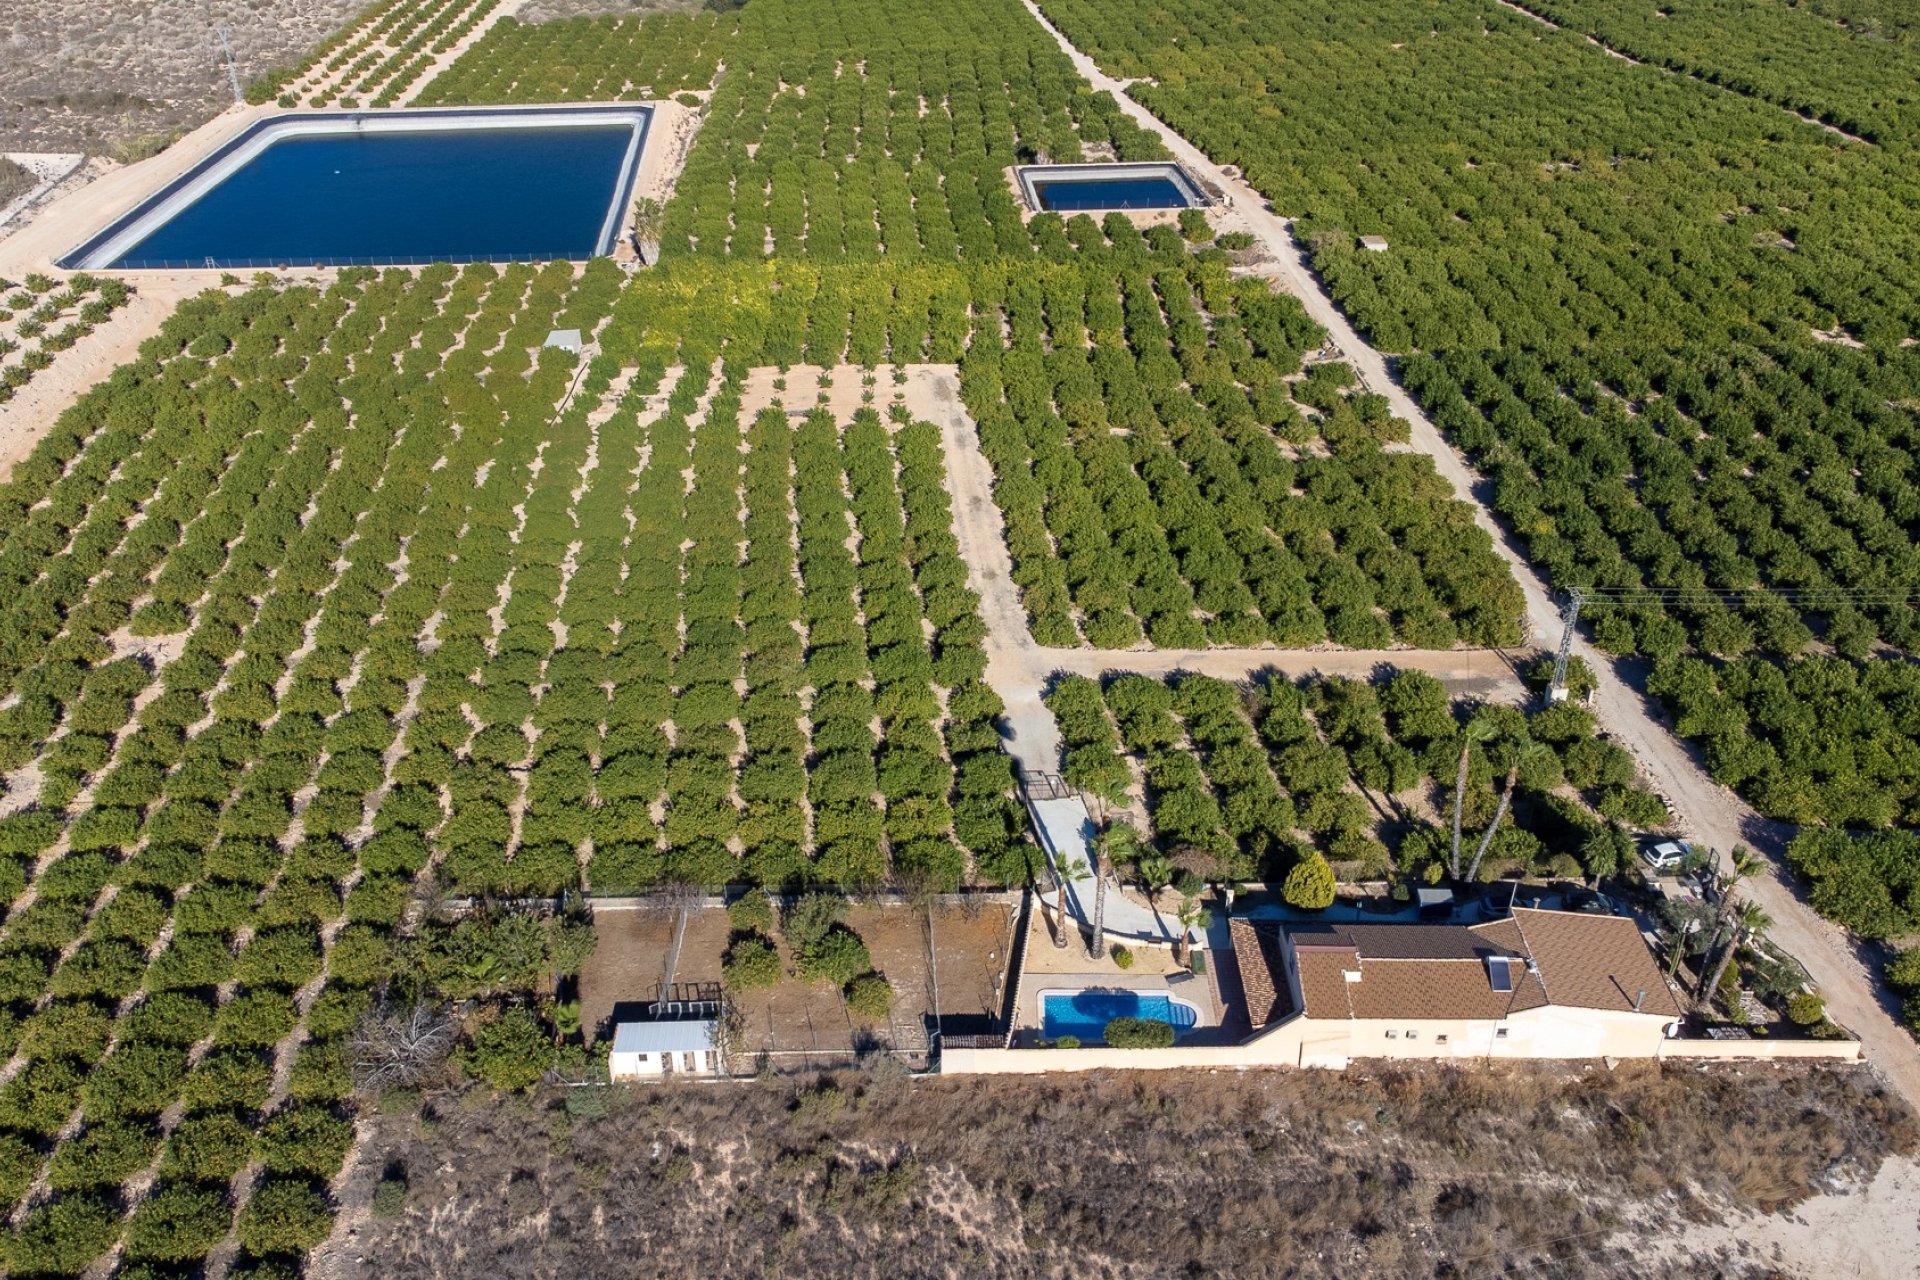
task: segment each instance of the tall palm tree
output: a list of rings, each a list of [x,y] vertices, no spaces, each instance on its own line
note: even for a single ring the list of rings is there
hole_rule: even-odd
[[[1735,886],[1764,866],[1764,859],[1743,846],[1735,846],[1728,858],[1726,871],[1719,875],[1720,901],[1707,927],[1706,945],[1702,952],[1702,979],[1705,975],[1707,962],[1721,944],[1722,936],[1731,934],[1730,921],[1739,903],[1734,894]],[[1705,998],[1713,988],[1704,983],[1697,989],[1699,998]],[[1733,942],[1728,942],[1728,952],[1734,949]]]
[[[1094,882],[1094,899],[1091,923],[1091,935],[1087,941],[1087,954],[1090,959],[1098,959],[1103,953],[1104,902],[1106,894],[1108,870],[1119,860],[1131,860],[1142,846],[1140,835],[1128,822],[1115,822],[1107,825],[1096,835],[1091,847]]]
[[[1726,970],[1742,944],[1753,941],[1772,924],[1771,918],[1755,903],[1741,902],[1732,918],[1732,931],[1717,961],[1699,993],[1699,999],[1710,1001],[1713,993],[1717,991]]]
[[[1719,876],[1722,896],[1714,922],[1716,932],[1731,913],[1734,901],[1733,892],[1737,885],[1766,866],[1764,858],[1743,846],[1735,846],[1729,855],[1726,870]]]
[[[651,198],[643,198],[635,202],[633,218],[633,235],[643,262],[650,266],[657,261],[659,254],[659,243],[664,221],[664,210],[659,202]]]
[[[1087,863],[1083,858],[1057,855],[1048,861],[1054,877],[1057,895],[1058,930],[1054,939],[1055,947],[1064,950],[1068,945],[1068,926],[1067,887],[1072,880],[1076,879],[1086,871]]]
[[[1094,886],[1090,931],[1085,943],[1087,957],[1091,960],[1099,959],[1104,953],[1103,937],[1105,900],[1107,880],[1106,865],[1097,841],[1091,850],[1092,875]]]
[[[1462,738],[1453,803],[1451,852],[1449,862],[1449,873],[1456,882],[1460,879],[1460,852],[1464,795],[1469,773],[1471,751],[1474,744],[1491,740],[1497,731],[1488,720],[1474,718],[1463,727]]]
[[[1190,932],[1207,929],[1211,921],[1210,914],[1196,898],[1188,898],[1183,903],[1177,915],[1179,929],[1176,941],[1176,960],[1183,965],[1189,964],[1191,957]]]
[[[1496,812],[1483,833],[1474,853],[1466,878],[1469,883],[1475,881],[1483,859],[1499,826],[1509,810],[1519,775],[1524,764],[1550,751],[1543,743],[1527,742],[1516,750],[1510,765]]]

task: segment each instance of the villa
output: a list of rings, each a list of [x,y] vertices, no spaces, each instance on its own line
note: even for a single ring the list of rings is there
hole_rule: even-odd
[[[1230,924],[1255,1044],[1301,1066],[1343,1067],[1356,1058],[1472,1058],[1559,1059],[1658,1056],[1682,1013],[1632,919],[1557,911],[1517,909],[1507,918],[1471,925],[1409,923],[1265,926],[1238,918]]]

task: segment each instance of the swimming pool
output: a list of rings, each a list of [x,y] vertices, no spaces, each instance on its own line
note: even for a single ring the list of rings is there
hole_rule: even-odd
[[[1195,182],[1179,165],[1169,162],[1127,164],[1030,165],[1017,169],[1017,180],[1030,207],[1036,211],[1093,212],[1116,210],[1176,210],[1207,205],[1208,201]]]
[[[1036,189],[1041,207],[1046,210],[1062,212],[1151,209],[1179,209],[1189,207],[1189,201],[1174,182],[1164,177],[1037,182]]]
[[[74,268],[242,268],[293,265],[395,264],[585,258],[610,252],[623,221],[651,113],[645,107],[302,114],[270,118],[242,134],[68,256],[61,265]]]
[[[1089,1044],[1103,1041],[1106,1023],[1117,1017],[1130,1017],[1165,1022],[1173,1026],[1177,1036],[1198,1024],[1197,1006],[1164,992],[1111,989],[1087,989],[1075,991],[1046,991],[1041,993],[1042,1036],[1052,1041],[1069,1035]]]

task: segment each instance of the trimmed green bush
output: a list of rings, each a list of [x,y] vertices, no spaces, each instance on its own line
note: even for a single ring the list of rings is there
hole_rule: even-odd
[[[1115,1048],[1164,1048],[1172,1046],[1175,1039],[1174,1027],[1159,1020],[1128,1017],[1118,1017],[1108,1021],[1102,1034],[1107,1046]]]

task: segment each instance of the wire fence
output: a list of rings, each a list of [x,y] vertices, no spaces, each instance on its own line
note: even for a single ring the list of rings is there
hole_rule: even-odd
[[[438,263],[461,265],[482,262],[494,264],[541,263],[555,261],[581,261],[601,255],[577,250],[516,253],[482,253],[428,256],[410,255],[388,256],[317,256],[250,258],[209,257],[178,259],[156,258],[121,258],[101,270],[268,270],[323,267],[422,267]]]

